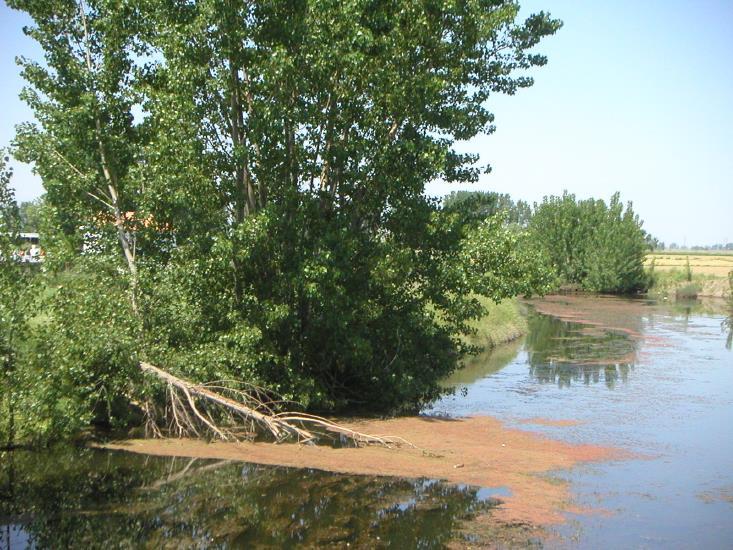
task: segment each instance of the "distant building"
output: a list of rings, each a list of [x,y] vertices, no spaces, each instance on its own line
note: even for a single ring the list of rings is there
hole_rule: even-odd
[[[40,245],[40,238],[39,233],[20,233],[19,236],[20,240],[24,243],[27,243],[31,245],[36,245],[36,246]]]
[[[16,260],[22,263],[29,263],[36,264],[42,262],[44,259],[45,253],[40,246],[40,235],[37,233],[19,233],[19,239],[21,243],[20,249],[17,250],[13,255]]]

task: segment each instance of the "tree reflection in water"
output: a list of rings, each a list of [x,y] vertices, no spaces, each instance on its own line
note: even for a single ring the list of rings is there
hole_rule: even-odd
[[[540,383],[554,383],[561,387],[568,387],[574,383],[593,384],[603,381],[609,389],[614,389],[618,382],[627,383],[629,372],[633,367],[637,342],[624,333],[583,324],[564,321],[545,315],[533,315],[530,319],[530,330],[526,340],[526,345],[531,376]]]
[[[15,451],[13,456],[3,456],[0,471],[2,490],[0,508],[1,548],[15,538],[16,544],[40,547],[182,547],[315,546],[332,545],[375,546],[382,542],[397,547],[442,548],[454,535],[461,522],[495,505],[496,501],[480,498],[477,488],[454,486],[432,481],[350,476],[307,470],[259,466],[244,463],[151,457],[89,449],[65,448],[43,453]]]

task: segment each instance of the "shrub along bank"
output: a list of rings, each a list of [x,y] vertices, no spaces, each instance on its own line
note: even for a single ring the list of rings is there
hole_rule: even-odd
[[[689,271],[682,269],[669,269],[663,270],[655,269],[653,265],[648,265],[647,271],[651,284],[649,291],[649,296],[661,298],[694,298],[699,297],[722,298],[731,298],[733,294],[730,282],[730,275],[726,277],[697,272],[693,267]]]
[[[572,194],[566,192],[561,196],[548,196],[531,208],[523,201],[513,201],[509,196],[492,192],[455,192],[443,198],[444,211],[456,213],[467,227],[473,227],[485,220],[500,217],[519,231],[528,230],[525,246],[533,247],[533,253],[554,276],[554,288],[569,285],[591,292],[620,293],[634,293],[646,290],[651,282],[643,266],[652,239],[642,228],[643,223],[633,210],[631,203],[623,204],[618,193],[614,194],[608,203],[600,199],[579,200]]]
[[[577,284],[585,291],[612,293],[633,293],[645,291],[651,283],[643,266],[648,247],[646,233],[642,228],[642,222],[634,212],[630,202],[624,207],[617,192],[608,203],[599,199],[578,200],[573,194],[565,193],[561,196],[545,197],[541,204],[536,204],[529,226],[531,234],[548,255],[552,268],[557,274],[561,284]]]

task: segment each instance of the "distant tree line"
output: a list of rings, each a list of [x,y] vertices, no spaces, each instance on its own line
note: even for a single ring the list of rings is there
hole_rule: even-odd
[[[532,215],[532,208],[530,204],[522,200],[514,201],[509,194],[501,194],[494,192],[484,192],[454,191],[443,198],[442,204],[444,211],[459,214],[462,218],[463,222],[469,224],[475,224],[500,213],[504,214],[507,222],[524,228],[528,225]]]
[[[19,204],[19,217],[21,232],[34,233],[39,231],[41,226],[41,219],[43,203],[43,196],[30,201],[24,201]]]
[[[459,212],[464,223],[470,225],[490,217],[501,215],[506,223],[526,228],[529,239],[556,278],[556,286],[573,283],[586,291],[616,293],[632,293],[646,290],[650,282],[643,266],[644,259],[648,251],[654,248],[657,241],[643,230],[642,222],[634,212],[631,203],[623,204],[618,193],[614,194],[608,203],[598,199],[579,200],[572,194],[566,192],[561,196],[548,196],[531,208],[523,201],[514,202],[508,195],[491,192],[461,192],[445,196],[443,206],[446,211]]]
[[[717,250],[724,250],[726,251],[733,250],[733,242],[725,243],[727,244],[718,243],[711,245],[698,245],[688,246],[680,245],[676,242],[672,242],[667,247],[663,242],[657,249],[664,250],[710,250],[710,251]]]

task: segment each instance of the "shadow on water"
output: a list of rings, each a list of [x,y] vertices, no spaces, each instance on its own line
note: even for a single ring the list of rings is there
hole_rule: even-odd
[[[348,476],[311,470],[268,467],[235,462],[153,457],[91,449],[63,448],[42,454],[20,451],[4,454],[0,466],[0,548],[44,547],[175,547],[322,546],[350,544],[361,548],[383,544],[398,547],[438,548],[447,544],[461,522],[497,504],[478,488],[454,486],[434,481]]]
[[[467,359],[464,367],[458,370],[442,381],[442,384],[446,387],[454,387],[459,388],[466,387],[477,381],[501,370],[515,358],[522,347],[524,343],[524,338],[520,338],[500,345],[492,349],[488,349],[478,354]]]
[[[626,382],[633,365],[637,348],[637,342],[625,333],[562,320],[543,315],[533,315],[530,319],[530,330],[526,340],[526,346],[531,378],[540,383],[553,383],[565,388],[575,383],[592,384],[604,382],[609,389],[613,389],[619,381]]]

